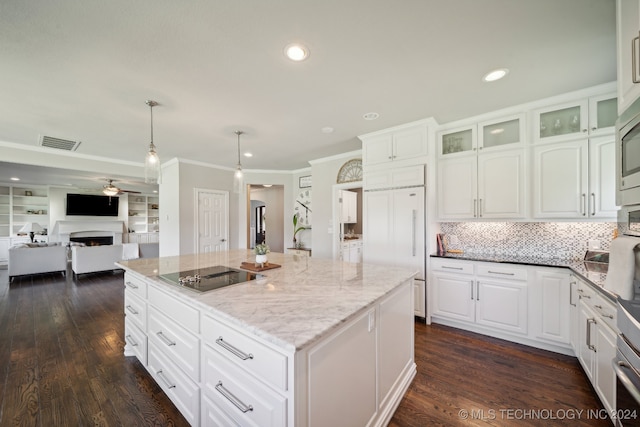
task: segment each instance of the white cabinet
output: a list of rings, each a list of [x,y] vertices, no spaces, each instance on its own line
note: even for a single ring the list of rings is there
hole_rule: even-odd
[[[425,163],[422,158],[426,157],[428,152],[426,127],[420,125],[374,135],[361,137],[363,144],[363,163],[370,166],[380,164],[405,161],[417,163]]]
[[[352,191],[345,190],[341,190],[341,201],[342,203],[341,220],[342,223],[357,223],[357,193]]]
[[[615,146],[614,136],[577,140],[547,145],[540,145],[533,148],[534,166],[533,176],[534,218],[616,218],[615,195]]]
[[[444,220],[451,219],[496,218],[522,218],[526,216],[526,152],[524,148],[525,136],[524,115],[519,114],[497,120],[484,122],[471,126],[443,131],[439,133],[437,196],[439,217]]]
[[[624,112],[632,103],[640,97],[640,40],[638,39],[640,30],[640,1],[636,0],[616,0],[617,59],[617,79],[618,109],[620,113]]]
[[[527,334],[528,322],[528,290],[526,269],[510,266],[493,265],[435,258],[432,262],[432,316],[474,323],[495,330],[506,331],[518,334]]]
[[[369,167],[364,172],[363,186],[364,190],[387,189],[414,186],[421,186],[425,184],[424,169],[424,165],[415,165],[397,168],[379,167]]]
[[[526,173],[525,169],[526,161],[526,151],[522,149],[511,149],[507,150],[483,153],[477,156],[440,159],[438,163],[438,181],[437,185],[438,211],[440,219],[503,218],[522,218],[526,216]]]
[[[566,270],[558,270],[550,268],[536,269],[534,273],[535,279],[531,287],[532,306],[537,308],[532,310],[532,316],[534,320],[532,326],[536,339],[543,340],[569,347],[571,339],[571,292],[574,287],[570,284],[571,276]]]
[[[614,304],[599,294],[587,284],[578,279],[577,290],[580,300],[578,304],[578,319],[577,356],[606,410],[611,414],[616,409],[615,402],[616,375],[611,362],[616,356],[616,337],[619,332],[616,325],[616,310]]]
[[[534,111],[534,142],[543,143],[555,143],[579,138],[596,136],[613,133],[618,114],[617,109],[616,96],[612,94],[606,94],[547,107]]]
[[[523,113],[470,125],[445,130],[438,133],[438,158],[450,158],[476,154],[476,152],[498,151],[505,148],[518,148],[524,146],[525,140],[525,122]]]

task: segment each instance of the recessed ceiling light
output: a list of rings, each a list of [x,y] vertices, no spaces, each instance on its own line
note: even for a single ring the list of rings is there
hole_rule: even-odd
[[[370,112],[365,114],[364,113],[363,118],[366,120],[374,120],[378,118],[379,118],[379,114],[375,112]]]
[[[154,190],[151,192],[155,193],[158,193],[158,190]]]
[[[263,187],[269,188],[272,187],[272,184],[263,184]]]
[[[10,180],[13,181],[20,181],[20,178],[16,177],[11,177]]]
[[[321,130],[322,133],[329,134],[334,132],[334,128],[330,127],[323,127]]]
[[[500,69],[492,70],[483,77],[483,81],[488,82],[492,82],[501,79],[507,75],[509,71],[508,69],[504,68]]]
[[[305,60],[309,55],[309,50],[304,46],[300,44],[294,43],[295,44],[290,44],[286,46],[284,51],[286,56],[291,60],[299,62]]]
[[[245,152],[244,155],[246,157],[251,157],[254,155],[250,152]]]

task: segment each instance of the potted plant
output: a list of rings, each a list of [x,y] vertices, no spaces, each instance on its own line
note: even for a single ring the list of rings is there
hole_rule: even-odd
[[[297,242],[296,236],[298,232],[308,229],[308,227],[303,226],[297,227],[298,221],[298,213],[293,214],[293,226],[294,230],[293,237],[293,242],[294,248],[298,248],[302,246],[302,245]]]
[[[256,255],[256,259],[255,262],[256,266],[260,265],[260,267],[264,267],[265,266],[263,265],[268,263],[267,253],[271,252],[267,244],[263,242],[255,246],[254,251]]]

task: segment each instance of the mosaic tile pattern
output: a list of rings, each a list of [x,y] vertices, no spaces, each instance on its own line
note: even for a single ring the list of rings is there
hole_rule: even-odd
[[[461,249],[467,253],[518,256],[528,256],[544,258],[583,259],[587,248],[588,240],[600,240],[601,250],[608,251],[614,230],[618,227],[616,222],[596,223],[579,223],[575,222],[545,223],[467,222],[455,223],[440,223],[441,233],[448,235],[449,249]],[[457,237],[458,243],[455,238],[449,239],[452,235]]]

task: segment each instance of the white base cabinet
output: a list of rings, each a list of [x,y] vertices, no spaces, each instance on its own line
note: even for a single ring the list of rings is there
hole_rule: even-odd
[[[192,426],[239,426],[262,427],[349,425],[383,426],[387,424],[416,373],[414,358],[414,290],[412,281],[405,282],[383,298],[359,312],[342,326],[305,348],[290,352],[247,332],[207,311],[201,311],[186,297],[165,291],[166,287],[127,270],[125,277],[125,355],[137,357]]]
[[[500,265],[433,258],[432,263],[432,299],[432,316],[472,323],[491,329],[526,335],[528,328],[527,308],[528,300],[527,274],[526,269],[510,266],[506,267]]]
[[[593,288],[576,278],[579,301],[572,309],[577,311],[578,329],[577,327],[578,336],[576,342],[577,347],[576,354],[581,364],[608,413],[614,413],[616,398],[616,375],[611,362],[616,357],[616,337],[619,332],[616,322],[617,315],[615,305],[600,295]]]

